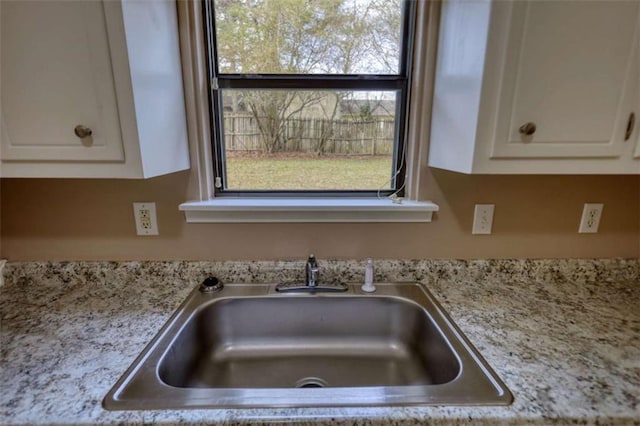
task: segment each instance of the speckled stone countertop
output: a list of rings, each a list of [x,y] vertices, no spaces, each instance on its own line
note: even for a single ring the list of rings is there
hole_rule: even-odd
[[[206,275],[215,274],[226,282],[273,282],[301,280],[303,262],[136,262],[8,263],[4,269],[5,284],[0,289],[0,424],[188,424],[294,422],[298,423],[349,424],[640,424],[640,261],[616,260],[376,261],[376,281],[420,281],[427,286],[514,394],[514,404],[506,407],[395,407],[130,411],[109,412],[101,408],[102,398],[185,297]],[[319,263],[325,279],[362,280],[363,262],[335,261]]]

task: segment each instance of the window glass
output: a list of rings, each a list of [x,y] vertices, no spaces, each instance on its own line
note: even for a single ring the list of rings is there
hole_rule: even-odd
[[[222,90],[223,120],[222,125],[225,156],[227,190],[391,190],[392,180],[396,103],[397,93],[389,91],[371,91],[361,92],[318,90],[232,90]]]
[[[239,74],[398,74],[400,70],[400,57],[402,13],[401,1],[395,0],[215,0],[215,23],[219,73]]]
[[[209,59],[212,84],[211,97],[216,186],[217,195],[281,193],[304,194],[319,192],[344,192],[365,195],[401,193],[403,188],[405,119],[410,65],[411,33],[414,4],[398,0],[210,0],[205,2]]]

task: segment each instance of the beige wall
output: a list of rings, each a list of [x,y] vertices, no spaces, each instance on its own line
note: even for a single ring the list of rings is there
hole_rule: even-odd
[[[1,179],[0,181],[0,259],[3,259],[2,252],[2,222],[1,218],[2,210],[2,205],[1,203],[2,197],[1,198],[2,192],[1,190],[2,188]],[[1,273],[0,275],[0,280],[1,278]],[[1,169],[1,165],[0,167]]]
[[[426,197],[439,204],[441,209],[431,224],[188,224],[176,207],[193,193],[188,171],[148,180],[118,180],[2,179],[1,184],[1,256],[13,260],[180,260],[302,259],[310,251],[323,258],[490,258],[640,257],[640,176],[471,176],[433,169],[423,177]],[[156,201],[160,233],[157,237],[136,237],[131,203],[135,201]],[[494,235],[474,236],[470,234],[474,203],[495,203]],[[600,233],[595,235],[577,234],[583,202],[601,202],[605,204]]]

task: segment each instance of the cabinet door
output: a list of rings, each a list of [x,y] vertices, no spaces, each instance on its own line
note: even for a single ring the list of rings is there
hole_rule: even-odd
[[[60,161],[123,161],[124,157],[103,5],[100,1],[23,1],[1,0],[0,4],[1,104],[1,151],[3,160]],[[92,136],[80,138],[73,131],[78,124],[92,129]]]
[[[491,156],[495,158],[524,157],[558,158],[567,157],[618,157],[624,149],[624,136],[629,115],[634,108],[636,93],[631,89],[639,78],[637,69],[632,62],[638,48],[640,1],[522,1],[503,3],[500,7],[510,7],[510,24],[499,99],[499,105]]]

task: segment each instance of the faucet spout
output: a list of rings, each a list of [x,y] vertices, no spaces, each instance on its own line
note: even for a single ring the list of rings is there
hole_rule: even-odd
[[[306,265],[306,286],[311,287],[317,287],[318,278],[319,272],[319,268],[315,257],[312,253],[308,259]]]
[[[319,266],[315,257],[312,253],[307,260],[305,266],[306,278],[304,284],[300,283],[280,283],[275,287],[276,292],[289,293],[293,292],[308,293],[314,294],[318,292],[343,292],[348,291],[349,287],[347,285],[340,283],[319,284]]]

